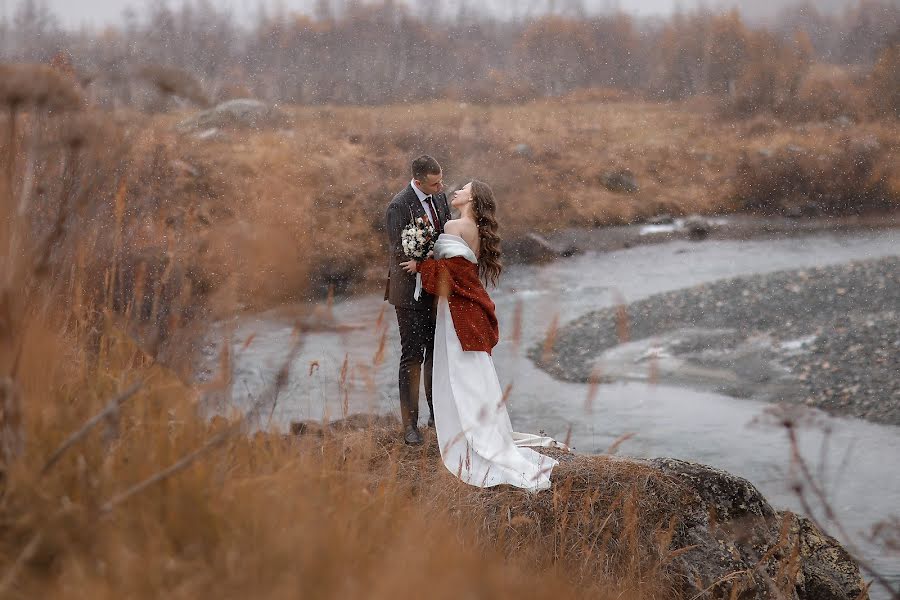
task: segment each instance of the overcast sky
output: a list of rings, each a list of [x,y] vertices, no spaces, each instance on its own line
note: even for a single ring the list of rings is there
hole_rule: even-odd
[[[61,19],[66,26],[77,27],[82,24],[101,25],[118,22],[123,10],[127,6],[139,7],[144,4],[144,0],[44,0]],[[618,5],[623,9],[633,13],[645,15],[664,14],[672,10],[677,3],[686,8],[693,6],[700,0],[618,0]],[[261,1],[271,7],[281,5],[290,10],[305,10],[311,5],[311,0],[214,0],[218,6],[230,6],[238,16],[251,16]],[[717,6],[739,1],[746,7],[758,10],[762,6],[773,9],[788,4],[791,0],[705,0],[706,6]],[[537,0],[486,0],[481,4],[491,4],[498,7],[527,4]],[[617,0],[585,0],[585,6],[599,7],[608,6]],[[11,13],[18,0],[0,0],[0,8]],[[819,0],[818,4],[834,4],[848,0]],[[169,0],[169,5],[176,6],[182,0]],[[445,0],[449,4],[454,4],[453,0]]]
[[[50,7],[63,21],[64,25],[77,27],[82,24],[100,25],[117,22],[126,6],[142,7],[143,1],[127,0],[45,0]],[[679,0],[618,0],[623,9],[643,14],[656,14],[668,12]],[[237,15],[250,15],[261,2],[258,0],[216,0],[216,5],[232,7]],[[310,0],[264,0],[271,7],[281,4],[287,9],[303,10],[310,5]],[[11,12],[18,0],[0,0],[0,8],[5,4],[7,12]],[[607,4],[606,0],[586,0],[585,5],[603,6]],[[689,7],[695,0],[680,0],[680,5]],[[169,5],[176,6],[181,0],[171,0]],[[503,6],[506,2],[495,0],[494,5]],[[518,3],[523,0],[510,0],[508,1]],[[708,1],[707,4],[716,4]]]

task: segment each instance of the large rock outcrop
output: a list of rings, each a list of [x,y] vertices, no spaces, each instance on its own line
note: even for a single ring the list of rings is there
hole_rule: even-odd
[[[295,423],[291,429],[294,435],[319,436],[355,454],[354,444],[362,443],[379,448],[371,465],[373,479],[380,480],[385,468],[414,495],[425,494],[428,501],[453,506],[451,511],[462,519],[479,523],[486,536],[514,555],[539,548],[575,578],[636,584],[643,595],[674,599],[783,600],[863,600],[868,598],[858,567],[848,552],[834,539],[823,533],[809,520],[786,511],[776,511],[749,481],[721,470],[672,458],[646,460],[603,455],[585,455],[550,449],[540,449],[560,461],[552,474],[553,489],[535,494],[505,486],[483,489],[459,483],[442,465],[433,430],[426,430],[426,444],[422,449],[403,446],[397,433],[400,424],[390,417],[358,415],[324,426],[320,423]],[[443,497],[434,499],[435,489]],[[385,462],[386,455],[397,459]]]
[[[800,600],[854,600],[861,597],[864,587],[858,567],[849,554],[837,541],[819,530],[810,520],[787,511],[776,512],[749,481],[726,472],[706,466],[669,458],[660,458],[648,462],[660,472],[681,482],[687,494],[681,508],[682,524],[673,540],[675,547],[691,548],[679,556],[675,564],[683,579],[683,590],[691,597],[756,599],[785,598]]]

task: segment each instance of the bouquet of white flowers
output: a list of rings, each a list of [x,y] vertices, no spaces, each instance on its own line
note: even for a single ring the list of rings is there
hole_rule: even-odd
[[[406,226],[401,234],[402,247],[405,255],[410,259],[423,260],[433,248],[436,240],[436,231],[434,227],[424,219],[419,217]]]
[[[430,223],[421,217],[415,219],[406,226],[401,234],[401,242],[404,253],[408,258],[420,261],[425,259],[433,249],[437,238],[437,231]],[[414,293],[414,299],[418,301],[421,296],[422,288],[421,274],[416,273],[416,285]]]

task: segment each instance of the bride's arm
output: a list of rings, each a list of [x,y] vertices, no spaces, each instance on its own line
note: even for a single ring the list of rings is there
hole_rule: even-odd
[[[448,267],[446,259],[428,259],[418,264],[418,271],[421,275],[422,279],[422,286],[425,291],[431,294],[445,297],[452,295],[454,282],[452,275]]]

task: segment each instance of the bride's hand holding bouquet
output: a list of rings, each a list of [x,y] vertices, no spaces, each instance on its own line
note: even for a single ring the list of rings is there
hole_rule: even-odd
[[[417,301],[422,293],[421,279],[418,273],[418,263],[433,255],[433,250],[437,237],[437,230],[426,220],[420,217],[411,222],[401,233],[401,240],[403,252],[410,260],[400,263],[400,265],[407,273],[416,274],[416,287],[414,297]]]

